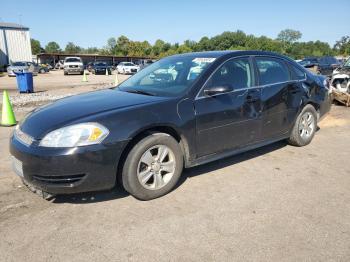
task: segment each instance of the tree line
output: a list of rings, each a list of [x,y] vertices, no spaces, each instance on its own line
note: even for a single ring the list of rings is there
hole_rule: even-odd
[[[31,39],[32,54],[47,53],[80,54],[93,54],[123,56],[137,56],[159,58],[175,54],[199,51],[226,50],[260,50],[277,52],[291,57],[295,59],[300,59],[310,56],[341,55],[346,56],[350,56],[350,36],[345,36],[338,40],[332,48],[328,43],[317,40],[318,41],[299,42],[303,34],[299,31],[290,29],[286,29],[281,31],[275,39],[264,36],[255,36],[251,34],[247,34],[240,30],[233,32],[228,31],[210,38],[205,36],[198,41],[186,40],[182,44],[176,43],[172,44],[159,39],[152,45],[147,41],[134,41],[122,35],[117,38],[113,37],[109,38],[105,46],[101,48],[95,47],[84,48],[74,44],[73,42],[68,42],[63,50],[57,42],[51,41],[43,48],[38,40]]]

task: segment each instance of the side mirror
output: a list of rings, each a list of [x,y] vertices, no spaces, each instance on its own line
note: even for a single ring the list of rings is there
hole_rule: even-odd
[[[228,85],[223,85],[219,86],[216,86],[209,88],[204,89],[204,94],[208,96],[213,96],[218,94],[227,93],[233,91],[233,88]]]

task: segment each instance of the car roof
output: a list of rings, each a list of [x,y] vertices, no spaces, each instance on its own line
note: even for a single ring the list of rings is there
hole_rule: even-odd
[[[222,51],[214,51],[194,52],[181,54],[173,55],[176,56],[183,56],[202,57],[212,57],[217,58],[230,55],[235,56],[254,55],[258,55],[275,56],[283,58],[291,59],[283,55],[273,52],[254,50],[226,50]]]

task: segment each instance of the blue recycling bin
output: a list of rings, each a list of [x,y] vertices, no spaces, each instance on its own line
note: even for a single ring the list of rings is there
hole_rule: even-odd
[[[31,93],[34,91],[33,84],[33,74],[30,72],[16,72],[17,86],[19,90],[20,93]]]

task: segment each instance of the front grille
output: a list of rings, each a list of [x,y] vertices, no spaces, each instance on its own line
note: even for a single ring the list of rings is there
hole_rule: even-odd
[[[131,72],[137,72],[137,69],[131,69]]]
[[[70,68],[78,68],[78,65],[69,65]]]
[[[51,184],[70,184],[78,182],[82,180],[85,176],[85,174],[77,174],[73,175],[57,176],[47,176],[37,175],[33,175],[33,180],[35,180],[39,182]]]

